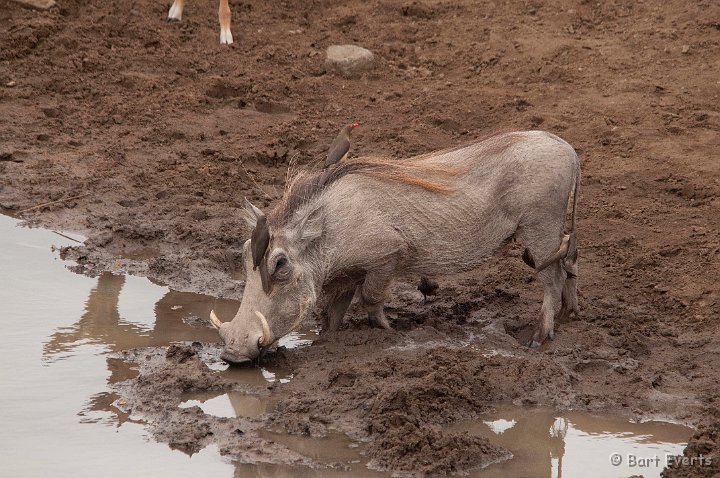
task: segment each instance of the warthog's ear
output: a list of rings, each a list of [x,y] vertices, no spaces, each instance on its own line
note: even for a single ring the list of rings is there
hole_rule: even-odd
[[[309,245],[322,236],[324,225],[324,218],[321,209],[317,208],[300,220],[298,227],[298,236],[299,242],[305,245]]]
[[[263,215],[262,211],[256,207],[245,197],[245,206],[242,211],[242,215],[249,229],[253,230],[256,226],[258,218]]]

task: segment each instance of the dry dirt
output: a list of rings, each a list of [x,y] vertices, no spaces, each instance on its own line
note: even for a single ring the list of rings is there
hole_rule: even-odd
[[[87,244],[65,252],[88,272],[115,270],[147,275],[177,288],[239,298],[243,287],[237,271],[244,231],[237,211],[244,196],[267,208],[281,195],[289,163],[315,168],[341,124],[358,119],[353,155],[379,154],[405,157],[449,146],[499,130],[539,128],[561,135],[580,152],[584,173],[579,212],[580,318],[558,326],[555,340],[535,351],[521,345],[539,309],[541,290],[514,250],[473,274],[442,278],[439,295],[425,305],[412,286],[400,284],[387,310],[395,331],[370,330],[355,309],[348,329],[321,338],[310,347],[275,354],[294,370],[294,380],[275,388],[280,405],[264,422],[295,433],[324,434],[329,427],[371,441],[366,453],[376,467],[437,473],[478,465],[470,456],[492,459],[504,452],[477,440],[444,432],[441,425],[477,414],[499,401],[624,412],[637,417],[668,417],[701,426],[685,453],[716,456],[713,466],[684,466],[667,472],[673,476],[714,475],[720,468],[720,293],[716,282],[720,274],[720,5],[715,1],[476,1],[290,2],[252,0],[233,3],[235,45],[219,46],[215,2],[189,1],[182,23],[164,24],[168,4],[156,1],[59,0],[59,6],[43,13],[0,0],[0,204],[2,211],[39,224],[86,233]],[[326,46],[356,43],[376,53],[376,69],[357,80],[326,73],[323,63]],[[213,441],[213,433],[199,438],[195,425],[157,433],[163,441],[185,440],[187,449]],[[224,443],[222,452],[242,458],[253,447],[239,435]],[[40,203],[81,196],[20,214]],[[229,386],[200,378],[198,387]]]

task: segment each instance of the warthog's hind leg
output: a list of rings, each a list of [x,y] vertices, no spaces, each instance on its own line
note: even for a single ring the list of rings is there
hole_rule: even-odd
[[[554,318],[560,310],[566,273],[562,266],[563,258],[551,263],[537,273],[538,279],[543,285],[544,295],[537,326],[529,344],[531,348],[539,347],[546,339],[554,337]],[[516,235],[520,241],[527,248],[523,254],[523,261],[534,268],[538,267],[537,262],[542,262],[556,253],[561,245],[562,231],[564,216],[559,216],[553,220],[549,220],[523,225],[516,230]]]
[[[539,278],[543,285],[544,289],[544,295],[538,325],[529,346],[533,348],[539,347],[547,338],[554,339],[554,318],[560,309],[563,286],[565,273],[562,269],[560,263],[555,263],[538,273]]]
[[[578,273],[577,252],[576,250],[573,257],[567,257],[562,263],[567,275],[562,292],[562,305],[558,317],[558,321],[564,321],[568,319],[572,313],[578,314],[579,312],[577,293],[577,277]]]

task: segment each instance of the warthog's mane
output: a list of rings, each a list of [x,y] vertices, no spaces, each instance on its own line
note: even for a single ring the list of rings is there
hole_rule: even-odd
[[[275,225],[285,225],[296,211],[313,199],[331,185],[344,177],[355,174],[360,174],[386,181],[412,185],[435,193],[446,194],[453,190],[451,180],[463,172],[464,168],[431,164],[415,163],[412,159],[400,160],[378,159],[373,158],[343,161],[321,171],[312,173],[300,172],[291,179],[282,199],[268,217],[269,221]]]
[[[276,226],[285,225],[296,211],[315,198],[331,185],[344,177],[355,174],[359,174],[385,181],[415,186],[437,194],[448,194],[454,190],[453,179],[468,171],[468,164],[457,164],[453,165],[436,163],[424,160],[431,157],[459,150],[468,144],[405,159],[396,160],[383,158],[361,159],[343,161],[317,172],[300,172],[288,181],[288,185],[281,201],[268,216],[269,222]],[[481,158],[499,154],[519,138],[512,134],[496,135],[482,141],[474,153]],[[475,144],[478,140],[468,143]]]

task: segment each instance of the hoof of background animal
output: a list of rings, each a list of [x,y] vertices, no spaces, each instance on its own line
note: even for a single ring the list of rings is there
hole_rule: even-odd
[[[540,342],[536,340],[532,340],[528,345],[529,348],[533,349],[538,348],[542,345],[541,342]]]
[[[225,30],[221,30],[220,35],[220,44],[231,44],[233,43],[233,39],[231,31],[229,29]]]
[[[182,17],[182,6],[178,5],[175,1],[169,10],[168,15],[166,21],[171,22],[180,21]]]

